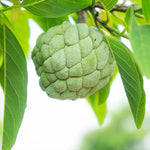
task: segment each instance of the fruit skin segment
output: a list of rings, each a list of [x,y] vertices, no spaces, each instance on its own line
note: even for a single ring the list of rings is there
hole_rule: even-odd
[[[108,44],[105,39],[103,34],[95,27],[89,27],[85,24],[81,23],[74,25],[68,22],[63,22],[62,24],[51,28],[46,32],[41,34],[38,38],[35,46],[32,52],[32,59],[35,65],[36,71],[40,78],[39,82],[40,86],[50,97],[58,99],[69,99],[73,100],[79,98],[85,98],[89,96],[105,86],[109,81],[109,80],[112,75],[115,65],[113,57],[109,48]]]

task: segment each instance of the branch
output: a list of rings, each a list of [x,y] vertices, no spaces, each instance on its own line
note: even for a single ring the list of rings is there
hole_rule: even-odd
[[[85,23],[86,21],[87,15],[85,11],[86,10],[82,10],[78,12],[77,11],[78,17],[77,23]]]
[[[115,5],[114,8],[109,12],[117,11],[122,12],[126,12],[127,10],[130,6],[124,5],[117,5],[119,4]],[[143,8],[134,4],[133,7],[134,8],[134,12],[141,11],[142,9]],[[103,9],[104,9],[104,8],[100,2],[95,3],[95,6],[93,7],[97,7]]]
[[[117,36],[121,36],[127,39],[129,39],[127,35],[123,34],[125,32],[120,32],[116,29],[112,27],[107,24],[106,25],[104,20],[100,18],[98,14],[96,14],[95,17],[96,21],[97,21],[106,29],[113,35]]]

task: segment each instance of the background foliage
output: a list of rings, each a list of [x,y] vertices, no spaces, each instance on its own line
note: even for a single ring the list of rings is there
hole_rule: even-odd
[[[30,34],[29,19],[34,20],[45,32],[49,28],[68,20],[69,15],[76,23],[79,22],[79,17],[85,17],[87,26],[95,26],[104,33],[116,62],[116,68],[110,82],[102,89],[98,91],[93,95],[87,98],[87,100],[93,109],[98,119],[100,124],[102,124],[105,118],[107,110],[107,102],[106,100],[109,95],[110,87],[118,71],[121,77],[133,116],[137,128],[141,127],[144,118],[145,110],[145,93],[143,87],[143,76],[149,79],[150,75],[149,66],[150,68],[150,50],[149,46],[150,36],[150,15],[149,0],[132,0],[127,6],[126,0],[122,1],[122,4],[117,4],[118,0],[71,0],[73,1],[65,0],[25,0],[21,1],[17,0],[9,0],[5,1],[0,1],[0,84],[4,93],[4,114],[2,138],[2,150],[9,150],[14,145],[16,138],[23,116],[26,105],[27,89],[27,74],[26,57],[28,56],[29,48],[29,36]],[[126,38],[131,44],[132,49],[127,48],[122,42],[121,38]],[[82,10],[88,16],[80,16],[77,12]],[[122,25],[123,29],[121,32],[119,26]]]
[[[135,130],[134,125],[133,127],[132,121],[130,116],[130,112],[128,108],[124,107],[124,108],[112,114],[112,119],[110,123],[103,128],[92,131],[85,135],[80,150],[101,150],[99,149],[105,150],[109,150],[107,149],[114,150],[138,150],[144,149],[142,150],[148,150],[148,149],[145,144],[143,139],[145,138],[150,131],[149,127],[145,125],[144,129],[140,130]],[[126,127],[123,125],[126,124]],[[149,120],[147,123],[149,124]]]

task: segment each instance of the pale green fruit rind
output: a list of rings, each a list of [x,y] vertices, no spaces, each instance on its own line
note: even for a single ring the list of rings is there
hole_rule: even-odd
[[[51,28],[46,32],[41,34],[38,38],[35,46],[32,52],[32,57],[37,73],[40,77],[39,83],[41,87],[50,97],[58,99],[71,99],[84,98],[89,96],[98,90],[104,87],[109,81],[114,69],[114,60],[108,45],[103,35],[97,28],[93,27],[89,27],[85,24],[79,24],[73,25],[69,22],[65,22],[60,25]]]

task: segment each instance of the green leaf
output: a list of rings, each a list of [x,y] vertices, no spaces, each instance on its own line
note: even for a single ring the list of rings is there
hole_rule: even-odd
[[[3,63],[3,53],[1,45],[1,42],[0,45],[0,69]]]
[[[4,64],[3,64],[0,69],[0,85],[4,91]]]
[[[102,125],[106,116],[107,110],[107,108],[106,101],[101,104],[99,104],[99,91],[98,91],[92,95],[91,96],[87,98],[87,100],[91,106],[97,118],[100,125]]]
[[[5,13],[7,17],[8,18],[11,25],[11,29],[13,33],[17,38],[17,39],[21,45],[22,48],[25,54],[25,56],[27,56],[29,49],[29,41],[30,31],[29,27],[28,18],[24,13],[24,11],[20,11],[20,13],[19,13],[17,18],[16,19],[12,19],[14,14],[14,11],[8,11]]]
[[[3,90],[4,88],[4,71],[3,58],[4,60],[3,55],[3,48],[4,50],[3,43],[4,43],[3,38],[3,27],[4,26],[0,25],[0,85],[2,88]]]
[[[147,78],[150,78],[150,70],[149,72],[150,64],[150,49],[149,45],[150,37],[150,25],[145,25],[137,26],[133,11],[133,8],[131,8],[129,9],[130,15],[129,29],[130,33],[130,40],[133,51],[134,56],[143,74],[145,74]]]
[[[144,73],[148,79],[149,77],[150,79],[150,74],[149,70],[150,66],[150,49],[149,44],[150,38],[149,34],[150,36],[150,25],[140,25],[142,26],[138,26],[138,31],[137,31],[139,36],[140,37],[138,37],[134,39],[134,36],[137,34],[132,32],[130,41],[134,52],[134,55],[136,59],[139,64],[139,65],[141,69],[143,74]],[[135,45],[137,44],[135,43],[137,43],[139,42],[139,44]],[[139,45],[139,47],[137,46]]]
[[[58,25],[65,21],[68,21],[68,19],[69,21],[68,16],[66,16],[55,18],[51,18],[39,17],[34,15],[30,13],[28,13],[30,18],[32,18],[45,32],[51,27],[56,26],[54,25]]]
[[[131,8],[127,9],[125,17],[125,22],[127,27],[129,27],[130,21],[130,9]]]
[[[24,0],[21,5],[23,7],[35,15],[42,17],[49,17],[54,18],[68,15],[74,12],[76,12],[92,4],[92,0]]]
[[[100,0],[100,1],[105,9],[109,11],[117,4],[118,0]]]
[[[130,8],[126,11],[125,18],[126,27],[129,27],[127,28],[129,32],[130,21],[131,13],[130,12],[131,8]],[[142,24],[146,24],[146,22],[144,18],[135,17],[137,18],[135,18],[137,23],[137,24],[142,25]],[[131,7],[132,7],[132,6],[131,5]]]
[[[149,24],[150,22],[150,0],[142,0],[142,7],[143,13],[145,17],[145,19]]]
[[[18,133],[19,128],[21,124],[26,105],[27,91],[27,69],[25,57],[21,47],[19,43],[11,31],[8,27],[4,25],[3,31],[4,37],[4,114],[3,123],[2,150],[10,150],[14,144]]]
[[[114,56],[118,69],[120,73],[126,94],[128,99],[133,116],[136,124],[137,128],[140,128],[142,124],[144,118],[145,112],[145,93],[143,87],[143,81],[142,76],[136,63],[130,50],[122,43],[119,40],[109,37],[107,39]]]
[[[3,63],[3,43],[2,45],[3,41],[3,32],[1,24],[0,27],[0,69]]]
[[[98,92],[98,97],[99,103],[100,105],[104,103],[105,102],[106,102],[108,95],[109,97],[110,85],[110,81],[107,85],[100,90]]]

